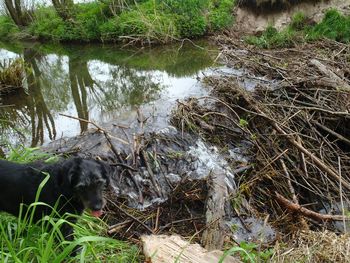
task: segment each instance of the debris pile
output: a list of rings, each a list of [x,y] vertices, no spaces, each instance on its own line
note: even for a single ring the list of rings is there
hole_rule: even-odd
[[[200,132],[208,140],[221,145],[237,144],[237,137],[243,137],[250,150],[252,168],[238,178],[240,193],[249,198],[251,209],[256,208],[255,213],[263,215],[269,215],[274,224],[290,231],[295,225],[307,228],[311,225],[321,225],[328,222],[349,220],[344,214],[349,207],[350,173],[350,121],[350,72],[348,67],[350,52],[350,47],[337,42],[325,40],[321,42],[305,45],[297,48],[277,50],[261,50],[245,45],[229,36],[221,36],[218,40],[222,48],[222,56],[224,63],[232,67],[245,69],[245,76],[211,76],[204,80],[212,90],[214,106],[202,102],[211,98],[193,99],[179,103],[179,109],[174,116],[174,122],[184,129]],[[240,82],[243,77],[260,81],[252,92],[243,88]]]

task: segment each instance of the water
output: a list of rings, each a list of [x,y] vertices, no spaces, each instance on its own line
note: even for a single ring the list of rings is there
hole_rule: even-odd
[[[87,131],[88,123],[65,117],[59,113],[91,121],[104,127],[113,124],[131,125],[137,121],[137,111],[151,113],[154,129],[166,127],[168,116],[177,99],[181,99],[191,96],[200,96],[206,94],[206,90],[201,86],[198,80],[204,72],[209,72],[218,51],[204,42],[198,42],[200,48],[190,43],[155,48],[131,49],[124,49],[111,45],[46,45],[35,43],[20,44],[19,45],[0,43],[0,60],[20,57],[24,59],[29,70],[27,74],[23,91],[1,97],[0,116],[0,140],[3,145],[7,143],[14,145],[21,143],[30,146],[37,146],[62,137],[71,137]]]

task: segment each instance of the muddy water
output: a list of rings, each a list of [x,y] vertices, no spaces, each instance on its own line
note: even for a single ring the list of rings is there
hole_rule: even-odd
[[[177,99],[182,99],[189,96],[199,96],[206,93],[205,89],[199,84],[198,78],[210,71],[218,52],[215,48],[203,41],[195,44],[187,43],[164,47],[137,49],[120,48],[115,46],[101,45],[72,45],[10,44],[0,43],[0,61],[19,57],[23,58],[26,63],[27,71],[23,90],[1,97],[0,105],[0,138],[2,146],[9,142],[13,145],[21,143],[30,146],[37,146],[62,137],[71,137],[85,132],[88,128],[88,123],[64,117],[60,113],[92,121],[99,125],[118,124],[132,125],[130,122],[137,121],[137,113],[152,112],[152,127],[157,128],[165,127],[170,110]]]

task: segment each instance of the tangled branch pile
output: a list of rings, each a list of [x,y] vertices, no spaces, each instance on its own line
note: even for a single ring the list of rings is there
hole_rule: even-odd
[[[237,144],[237,135],[243,136],[254,145],[250,149],[254,168],[240,179],[241,189],[250,199],[257,211],[267,213],[275,220],[275,224],[285,227],[292,225],[291,222],[300,222],[307,227],[303,218],[307,218],[314,223],[345,220],[344,211],[349,203],[350,177],[350,111],[350,72],[349,68],[350,50],[349,46],[331,41],[309,44],[299,48],[263,51],[244,46],[230,37],[221,37],[218,41],[221,46],[225,63],[232,67],[244,69],[244,76],[209,77],[205,81],[213,88],[212,93],[217,99],[214,107],[204,105],[197,101],[181,103],[173,122],[183,128],[196,126],[209,140],[219,133],[221,144]],[[248,79],[259,83],[253,92],[242,87],[242,82]],[[332,209],[337,215],[328,214]]]

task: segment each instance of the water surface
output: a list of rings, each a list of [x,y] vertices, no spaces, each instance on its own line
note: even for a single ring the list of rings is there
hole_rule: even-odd
[[[167,117],[176,100],[192,96],[199,96],[207,93],[197,80],[202,74],[209,71],[218,52],[206,42],[199,42],[195,44],[189,43],[154,48],[132,49],[121,48],[113,45],[45,45],[36,43],[16,44],[0,43],[0,60],[12,59],[19,57],[25,61],[26,67],[24,90],[1,97],[0,106],[0,138],[2,146],[7,144],[16,145],[20,143],[30,146],[37,146],[62,137],[71,137],[85,132],[88,128],[88,123],[64,117],[60,113],[91,121],[99,125],[107,126],[111,124],[117,124],[130,125],[137,120],[138,112],[152,117],[154,128],[161,128],[167,126]]]

